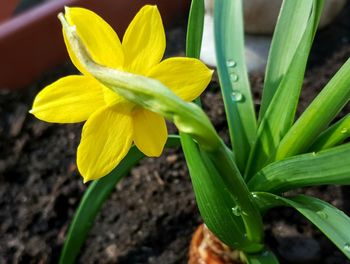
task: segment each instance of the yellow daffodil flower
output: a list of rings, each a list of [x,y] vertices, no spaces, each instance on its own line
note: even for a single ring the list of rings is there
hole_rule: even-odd
[[[36,96],[31,112],[38,118],[47,122],[64,123],[73,123],[85,121],[80,142],[77,153],[77,163],[79,171],[84,178],[84,182],[100,178],[112,171],[125,156],[133,143],[147,156],[155,157],[161,154],[167,138],[167,130],[164,118],[129,101],[112,91],[97,80],[80,64],[68,42],[65,31],[63,30],[65,41],[70,58],[82,75],[73,75],[62,78],[45,88]],[[91,11],[81,8],[66,8],[65,18],[71,26],[75,26],[77,34],[94,61],[103,66],[145,76],[158,80],[170,89],[183,100],[192,101],[202,93],[210,81],[212,73],[203,63],[198,60],[189,58],[172,58],[161,61],[165,50],[165,33],[160,15],[156,6],[144,6],[137,14],[128,27],[121,42],[111,27],[100,17]]]

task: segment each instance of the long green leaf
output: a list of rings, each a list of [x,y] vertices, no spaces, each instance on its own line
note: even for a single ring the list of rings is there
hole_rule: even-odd
[[[189,15],[187,28],[186,41],[186,56],[198,59],[200,56],[202,40],[203,32],[205,7],[204,4],[204,0],[192,0]],[[194,100],[194,102],[201,107],[201,101],[199,97]]]
[[[181,138],[183,149],[189,170],[196,199],[202,218],[210,230],[222,241],[228,245],[237,248],[243,248],[246,244],[245,229],[240,215],[235,215],[232,210],[235,206],[236,202],[230,194],[222,181],[220,176],[209,160],[203,160],[202,155],[195,142],[188,136],[182,134]]]
[[[259,121],[263,117],[274,95],[278,88],[283,77],[287,72],[290,66],[290,64],[298,49],[297,48],[309,21],[309,16],[312,9],[312,1],[288,1],[283,1],[283,2],[272,40],[266,70],[262,100],[259,115]]]
[[[115,185],[119,182],[140,159],[144,157],[144,154],[138,150],[134,145],[127,155],[115,169],[108,175],[91,183],[85,192],[69,228],[65,242],[61,254],[59,264],[66,264],[75,263],[75,260],[78,255],[83,244],[94,222],[94,220],[101,208],[103,204],[111,192],[115,189]],[[180,143],[178,136],[169,136],[166,147],[177,147]]]
[[[287,71],[280,82],[277,90],[266,112],[262,117],[258,130],[257,138],[248,161],[247,169],[245,173],[245,178],[248,179],[263,167],[273,156],[280,141],[293,124],[304,76],[308,56],[314,36],[314,29],[317,27],[322,9],[323,1],[314,0],[309,20],[301,40],[298,46],[297,51],[294,55]],[[312,1],[298,1],[306,4]]]
[[[190,10],[188,22],[187,32],[186,47],[186,52],[188,57],[199,58],[200,54],[202,38],[203,31],[204,17],[204,12],[205,10],[204,5],[204,1],[202,0],[192,0]]]
[[[233,151],[236,155],[236,163],[241,172],[243,172],[249,153],[251,147],[255,139],[257,125],[254,108],[246,66],[244,51],[244,37],[242,11],[242,0],[222,0],[220,1],[215,1],[214,14],[214,30],[217,62],[217,66],[225,107],[228,124]]]
[[[263,210],[267,207],[271,207],[283,205],[293,207],[303,215],[316,226],[322,232],[345,254],[349,260],[350,258],[350,218],[343,212],[329,204],[323,201],[313,197],[301,195],[291,198],[284,198],[268,193],[259,193],[259,192],[254,195],[261,204]]]
[[[349,137],[350,137],[350,114],[348,114],[340,120],[331,126],[317,137],[315,141],[309,149],[310,153],[312,151],[318,151],[324,149],[330,148],[339,144],[340,144]]]
[[[285,136],[281,142],[276,155],[277,160],[304,152],[310,147],[320,133],[324,131],[330,123],[347,103],[350,99],[350,58],[341,68],[330,81],[304,112]]]
[[[262,191],[278,193],[302,187],[315,185],[336,184],[345,184],[350,185],[350,143],[344,145],[325,150],[317,153],[312,153],[295,156],[290,158],[273,163],[264,168],[249,181],[248,186],[251,191]]]

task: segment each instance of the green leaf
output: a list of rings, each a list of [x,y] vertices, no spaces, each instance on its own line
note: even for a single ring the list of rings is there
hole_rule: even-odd
[[[304,33],[309,20],[309,16],[311,12],[313,3],[312,1],[283,1],[278,19],[272,40],[266,68],[266,73],[262,98],[259,116],[259,121],[263,117],[273,97],[279,86],[281,81],[288,70]]]
[[[246,213],[241,208],[237,206],[237,197],[234,196],[222,179],[222,177],[206,153],[200,150],[195,142],[188,135],[181,135],[181,139],[184,153],[189,170],[196,199],[201,215],[205,223],[212,232],[222,241],[229,246],[249,252],[261,249],[261,244],[257,245],[247,238],[245,227],[242,218]]]
[[[186,41],[186,56],[189,57],[198,59],[200,56],[202,40],[203,32],[204,16],[205,8],[204,4],[204,0],[192,0],[189,15],[187,28]],[[197,105],[201,107],[201,101],[199,97],[194,100]]]
[[[331,126],[317,137],[315,141],[309,149],[310,153],[312,151],[318,151],[324,149],[330,148],[332,147],[340,144],[349,137],[350,137],[350,114],[348,114],[340,120]]]
[[[245,262],[243,263],[252,264],[279,264],[279,262],[277,258],[274,253],[270,250],[265,249],[262,253],[258,254],[244,254],[243,258]]]
[[[236,165],[233,159],[231,151],[223,144],[223,147],[215,151],[202,151],[202,158],[209,158],[208,165],[210,160],[211,161],[227,189],[229,190],[241,212],[242,212],[241,216],[245,225],[247,240],[249,240],[253,243],[261,243],[263,235],[263,224],[261,215],[247,186]]]
[[[215,1],[214,14],[214,26],[217,66],[223,97],[233,151],[236,155],[236,163],[241,172],[243,172],[249,153],[251,147],[255,139],[257,125],[254,108],[246,66],[244,51],[244,37],[242,11],[242,0],[222,0],[220,1]]]
[[[192,0],[191,5],[188,22],[187,32],[186,45],[186,56],[188,57],[199,58],[200,54],[202,38],[203,31],[204,17],[204,13],[205,9],[203,0]]]
[[[247,169],[245,173],[245,178],[248,179],[268,163],[273,157],[277,147],[283,137],[293,124],[304,76],[308,56],[314,36],[314,30],[318,24],[323,2],[324,1],[314,0],[309,20],[301,39],[297,47],[297,51],[292,58],[286,73],[282,77],[282,78],[267,110],[262,117],[258,130],[257,138],[248,161]],[[297,2],[306,4],[305,9],[311,1],[297,1]],[[294,6],[285,5],[285,8]],[[287,10],[292,12],[294,9]]]
[[[270,164],[264,168],[259,172],[248,182],[248,186],[251,191],[262,191],[278,193],[302,187],[315,185],[336,184],[350,184],[350,143],[344,145],[325,150],[317,153],[310,153],[296,156]]]
[[[258,192],[254,194],[261,204],[263,210],[267,207],[281,206],[281,205],[293,207],[303,215],[310,221],[334,243],[344,254],[350,260],[350,218],[343,212],[329,204],[323,201],[313,197],[301,195],[291,198],[284,198],[268,193],[260,193]]]
[[[138,163],[140,159],[144,157],[144,154],[137,149],[134,145],[127,155],[115,169],[108,175],[98,180],[92,182],[86,190],[72,221],[68,231],[67,235],[60,257],[59,263],[66,264],[75,263],[75,260],[78,255],[83,244],[93,224],[95,219],[103,204],[111,192],[115,189],[115,185],[125,176],[134,165]],[[180,142],[178,136],[169,136],[166,147],[178,147]]]
[[[350,58],[341,68],[309,106],[300,117],[285,136],[281,142],[276,155],[276,159],[282,159],[286,157],[295,155],[306,151],[312,144],[315,140],[328,126],[350,99]]]

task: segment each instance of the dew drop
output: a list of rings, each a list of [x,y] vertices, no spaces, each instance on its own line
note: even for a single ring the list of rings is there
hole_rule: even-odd
[[[233,82],[237,82],[239,79],[238,75],[235,73],[231,73],[230,76],[231,81]]]
[[[232,208],[232,211],[235,216],[241,216],[241,214],[242,212],[240,207],[238,206],[236,206]]]
[[[342,128],[340,132],[343,134],[346,134],[348,131],[348,129],[346,128]]]
[[[228,59],[226,62],[227,67],[234,68],[232,67],[236,67],[237,63],[232,59]]]
[[[236,102],[242,101],[243,97],[242,93],[241,93],[237,91],[233,91],[231,95],[233,101]]]
[[[345,243],[343,247],[343,248],[346,252],[350,253],[350,243]]]
[[[328,218],[328,216],[325,212],[321,211],[318,211],[317,213],[321,218],[326,219]]]

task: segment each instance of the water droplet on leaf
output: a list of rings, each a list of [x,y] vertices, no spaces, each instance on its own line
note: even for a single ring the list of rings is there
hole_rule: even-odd
[[[226,62],[227,67],[234,68],[232,67],[236,67],[237,63],[232,59],[228,59]]]
[[[231,81],[233,82],[237,82],[239,79],[238,75],[235,73],[231,73],[230,76]]]
[[[321,218],[326,219],[328,218],[328,216],[325,212],[321,211],[318,211],[317,213]]]
[[[346,252],[350,253],[350,243],[345,243],[344,247],[343,248]]]
[[[241,93],[237,91],[233,91],[231,95],[233,101],[236,102],[242,101],[243,97],[242,93]]]
[[[241,216],[241,208],[238,206],[236,206],[232,208],[232,211],[235,216]]]
[[[342,128],[340,132],[343,134],[346,134],[348,131],[348,129],[346,128]]]

